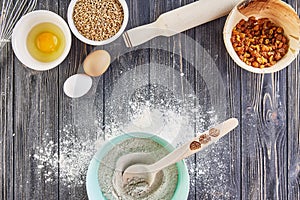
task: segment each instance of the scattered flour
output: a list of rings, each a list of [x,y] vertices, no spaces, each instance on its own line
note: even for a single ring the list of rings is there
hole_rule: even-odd
[[[73,127],[75,126],[67,125],[60,131],[61,137],[59,143],[57,142],[43,140],[41,146],[36,147],[36,151],[32,156],[37,164],[37,168],[40,169],[39,173],[43,175],[46,182],[51,182],[55,180],[59,175],[61,183],[69,187],[72,185],[85,185],[85,178],[88,165],[92,157],[96,151],[95,146],[93,140],[83,140],[76,136],[77,130]]]
[[[104,141],[121,134],[131,132],[149,132],[157,135],[169,141],[174,146],[179,146],[194,137],[195,133],[200,132],[223,119],[218,119],[214,109],[195,105],[198,100],[193,94],[184,94],[184,101],[165,87],[158,85],[152,85],[136,89],[135,93],[128,98],[124,92],[117,98],[113,96],[105,102],[106,107],[104,119],[99,115],[91,119],[89,112],[83,111],[77,116],[84,125],[73,123],[64,126],[60,131],[60,141],[42,141],[42,144],[36,148],[32,156],[41,175],[48,183],[52,183],[59,175],[60,179],[60,183],[70,187],[76,186],[85,188],[85,182],[86,172],[91,158]],[[229,174],[230,164],[230,150],[224,139],[217,144],[206,150],[206,153],[187,159],[187,162],[191,178],[190,191],[196,188],[197,194],[202,199],[227,199],[235,196],[234,189],[228,188],[230,180]],[[96,125],[97,131],[88,127],[91,121]],[[101,111],[102,103],[96,109]],[[120,113],[120,108],[126,110]],[[85,101],[81,104],[88,104]],[[88,137],[92,135],[96,137]]]

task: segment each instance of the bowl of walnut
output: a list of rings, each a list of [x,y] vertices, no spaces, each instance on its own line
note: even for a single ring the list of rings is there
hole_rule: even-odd
[[[68,9],[67,17],[70,28],[73,33],[78,39],[87,44],[96,46],[99,45],[104,45],[110,43],[118,38],[122,34],[125,29],[127,25],[129,16],[128,7],[125,0],[71,0]]]
[[[271,73],[279,71],[288,66],[298,55],[300,46],[300,21],[298,16],[294,9],[291,6],[280,0],[246,0],[235,6],[228,16],[223,31],[224,43],[229,54],[236,64],[244,69],[254,73]]]

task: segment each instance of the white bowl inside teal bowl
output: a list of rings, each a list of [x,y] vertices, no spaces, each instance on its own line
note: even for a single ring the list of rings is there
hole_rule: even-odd
[[[137,132],[135,133],[129,133],[118,136],[106,142],[102,146],[96,153],[92,159],[89,165],[87,173],[86,183],[86,187],[89,200],[104,200],[106,199],[102,192],[101,188],[99,184],[98,173],[102,158],[116,145],[128,139],[133,138],[147,138],[152,140],[163,146],[167,150],[171,152],[175,149],[170,143],[163,139],[155,135],[147,133]],[[178,179],[176,189],[173,195],[172,200],[184,200],[188,198],[189,188],[189,176],[188,172],[187,167],[184,161],[176,162],[176,164],[178,171]]]

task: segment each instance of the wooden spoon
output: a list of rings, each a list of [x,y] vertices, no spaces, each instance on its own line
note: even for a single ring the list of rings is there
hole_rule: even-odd
[[[148,183],[149,187],[155,182],[156,174],[161,170],[183,159],[188,157],[193,154],[203,150],[208,146],[214,143],[224,136],[238,125],[238,120],[235,118],[231,118],[222,123],[217,125],[209,130],[204,132],[198,137],[193,138],[191,141],[179,147],[169,154],[158,161],[150,165],[146,164],[137,164],[129,166],[124,172],[122,177],[124,185],[128,184],[131,180],[137,179],[141,179]],[[126,160],[131,160],[131,154],[126,155]],[[122,159],[125,159],[123,155]],[[134,156],[136,157],[136,153]],[[118,168],[118,166],[115,167]]]

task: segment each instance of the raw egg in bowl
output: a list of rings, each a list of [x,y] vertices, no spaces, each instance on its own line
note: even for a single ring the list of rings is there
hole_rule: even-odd
[[[65,59],[69,52],[71,47],[71,34],[68,26],[66,22],[58,15],[50,11],[42,10],[37,10],[39,11],[34,11],[27,14],[20,19],[16,25],[13,31],[12,38],[12,44],[13,50],[16,56],[23,64],[32,69],[40,71],[48,70],[53,68],[57,66]]]

